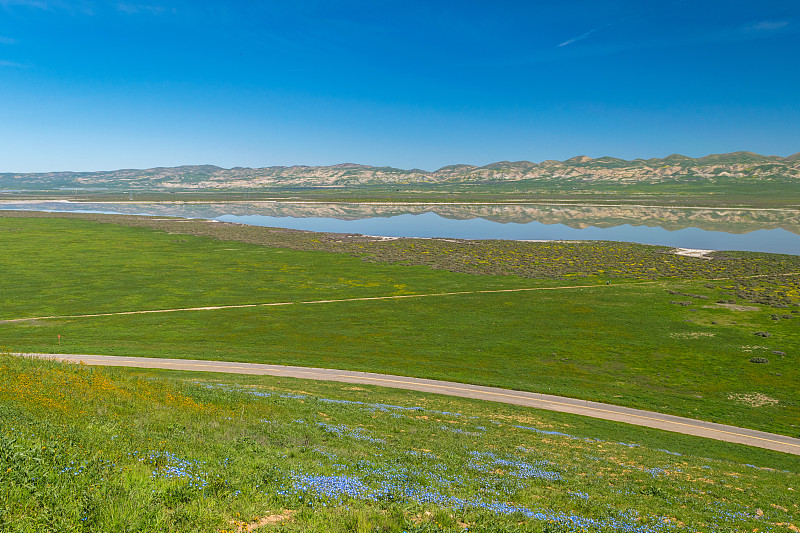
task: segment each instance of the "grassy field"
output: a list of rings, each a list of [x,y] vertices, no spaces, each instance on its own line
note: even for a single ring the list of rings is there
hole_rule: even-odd
[[[627,184],[622,185],[607,183],[588,184],[580,180],[526,180],[503,182],[432,184],[428,183],[326,187],[282,187],[247,190],[213,191],[182,190],[166,192],[161,191],[131,190],[88,191],[63,189],[11,192],[0,190],[0,199],[13,200],[57,197],[77,201],[200,201],[275,200],[341,202],[518,202],[570,202],[711,207],[796,208],[800,203],[800,194],[796,183],[790,181],[751,182],[734,179],[721,182],[718,177],[716,182],[682,182]]]
[[[634,532],[701,531],[796,531],[800,464],[795,456],[569,415],[398,390],[281,378],[108,369],[0,355],[0,529],[11,532],[112,531],[310,531],[503,532],[627,531]]]
[[[33,214],[11,213],[0,219],[4,269],[0,289],[0,342],[16,351],[176,357],[287,364],[374,371],[451,380],[557,394],[660,411],[796,436],[800,435],[800,403],[796,394],[800,338],[796,324],[800,284],[800,257],[742,253],[717,254],[713,260],[675,256],[666,248],[620,243],[534,243],[414,240],[378,241],[361,238],[188,221],[90,215],[36,218]],[[59,318],[8,322],[21,318],[260,303],[286,302],[290,305],[147,314]],[[469,293],[415,298],[302,304],[297,302],[399,295],[441,294],[449,292]],[[510,289],[535,289],[516,292],[477,292]]]

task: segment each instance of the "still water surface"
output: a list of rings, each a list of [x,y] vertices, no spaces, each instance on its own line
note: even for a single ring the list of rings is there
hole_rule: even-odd
[[[483,219],[456,220],[444,218],[434,213],[427,213],[418,215],[405,214],[384,218],[373,218],[357,220],[343,220],[328,218],[300,218],[251,215],[242,216],[226,215],[217,218],[218,220],[253,225],[331,232],[352,233],[393,237],[440,237],[466,239],[553,240],[600,240],[621,241],[689,248],[723,250],[740,250],[800,254],[800,236],[779,228],[740,234],[710,231],[692,227],[670,231],[660,227],[639,226],[628,224],[606,228],[591,226],[584,228],[575,228],[562,224],[546,224],[535,221],[524,223],[499,223]]]
[[[392,237],[435,237],[471,239],[552,240],[607,240],[703,249],[759,251],[800,255],[800,210],[695,209],[664,207],[619,206],[471,205],[422,205],[328,204],[273,202],[191,203],[83,203],[59,201],[37,202],[0,202],[0,209],[15,209],[75,212],[96,212],[214,219],[228,222],[316,231],[365,234]]]

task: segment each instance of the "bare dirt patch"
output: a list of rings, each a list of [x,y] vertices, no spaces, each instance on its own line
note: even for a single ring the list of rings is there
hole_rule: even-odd
[[[713,337],[717,334],[709,332],[687,332],[683,333],[671,333],[669,337],[676,338],[687,339],[691,339],[705,337]]]
[[[231,523],[236,527],[238,532],[250,532],[269,524],[272,524],[284,521],[289,519],[298,511],[290,510],[285,510],[279,514],[267,515],[248,523],[249,522],[232,521]]]
[[[754,345],[745,345],[741,346],[742,351],[747,352],[751,352],[754,350],[768,350],[769,348],[764,346]]]
[[[676,248],[674,253],[677,255],[696,258],[713,259],[707,255],[716,250],[697,249],[683,248]]]
[[[739,311],[759,311],[760,309],[759,307],[725,303],[718,303],[714,305],[704,306],[702,308],[725,308],[730,310]]]
[[[746,394],[742,393],[732,394],[734,393],[728,395],[728,399],[743,403],[752,407],[760,407],[766,405],[773,405],[779,403],[778,400],[769,397],[761,393],[750,393]]]
[[[46,320],[40,319],[32,319],[25,321],[25,325],[30,326],[44,326],[50,324]],[[6,320],[0,320],[0,324],[15,323],[19,321],[13,319],[8,319]]]

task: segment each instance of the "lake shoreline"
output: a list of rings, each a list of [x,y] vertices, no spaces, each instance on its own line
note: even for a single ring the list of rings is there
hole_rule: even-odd
[[[474,240],[553,241],[615,241],[704,250],[736,250],[800,255],[800,211],[784,209],[731,209],[630,207],[619,207],[564,204],[512,204],[468,203],[463,209],[455,205],[436,203],[398,204],[389,202],[373,203],[292,202],[276,201],[206,203],[197,202],[84,202],[28,200],[20,202],[0,202],[0,209],[62,213],[89,213],[215,220],[240,224],[329,233],[367,235],[386,239],[407,238],[432,238]]]

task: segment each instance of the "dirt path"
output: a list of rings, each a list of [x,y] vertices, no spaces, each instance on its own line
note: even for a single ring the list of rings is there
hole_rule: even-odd
[[[564,290],[606,287],[610,285],[595,284],[591,285],[584,285],[522,288],[514,289],[497,289],[435,293],[367,297],[306,301],[297,301],[227,305],[147,310],[125,311],[87,314],[65,315],[55,315],[6,319],[0,319],[0,324],[51,319],[69,319],[142,314],[203,311],[227,309],[298,305],[379,300],[384,300],[479,294],[486,294],[554,290]],[[615,287],[624,286],[638,286],[665,283],[665,280],[658,280],[615,284]],[[798,276],[800,272],[773,274],[743,276],[742,278],[754,278],[770,276]],[[733,278],[709,278],[709,281],[725,281]]]
[[[748,429],[653,412],[564,397],[451,382],[372,373],[317,368],[216,361],[87,355],[51,354],[24,354],[30,356],[85,363],[90,365],[115,366],[280,376],[306,379],[375,385],[512,404],[541,409],[563,412],[660,429],[689,435],[742,444],[793,454],[800,455],[800,439]]]
[[[0,323],[7,323],[53,319],[67,319],[142,314],[180,312],[261,307],[348,302],[361,301],[435,297],[441,296],[467,295],[549,290],[562,290],[588,288],[605,287],[606,285],[592,284],[594,285],[585,285],[507,289],[498,289],[436,293],[417,294],[351,298],[307,301],[296,301],[265,303],[242,304],[215,306],[130,311],[110,312],[104,313],[69,315],[59,315],[6,319],[0,320]],[[625,286],[661,283],[661,281],[626,283]]]

